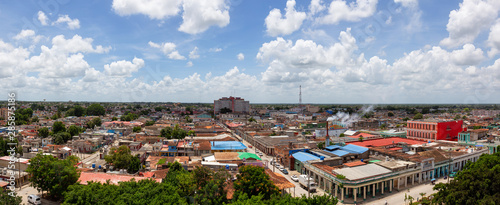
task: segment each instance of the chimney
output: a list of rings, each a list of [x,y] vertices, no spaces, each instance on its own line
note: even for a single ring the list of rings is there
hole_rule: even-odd
[[[330,142],[329,144],[330,141],[329,140],[329,130],[327,129],[329,129],[328,125],[328,121],[326,121],[326,136],[325,147],[329,146]]]

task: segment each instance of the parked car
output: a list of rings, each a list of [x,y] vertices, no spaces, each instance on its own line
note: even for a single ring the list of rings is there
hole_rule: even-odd
[[[292,181],[298,182],[299,178],[298,180],[298,176],[294,175],[293,174],[290,178],[292,179]]]
[[[280,169],[282,167],[278,164],[275,164],[277,169]]]
[[[287,169],[283,169],[281,170],[284,174],[288,175],[288,173]]]
[[[247,146],[250,148],[253,148],[252,145]]]
[[[41,204],[41,198],[39,196],[32,194],[28,196],[28,203],[35,204]]]

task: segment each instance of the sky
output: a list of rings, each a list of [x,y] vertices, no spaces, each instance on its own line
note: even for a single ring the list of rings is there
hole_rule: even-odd
[[[31,0],[27,1],[0,1],[0,100],[7,100],[9,92],[15,92],[18,101],[88,101],[111,102],[211,102],[222,97],[237,96],[254,103],[299,103],[299,85],[302,93],[302,103],[341,104],[450,103],[455,104],[500,103],[500,0],[433,1],[429,0],[272,0],[212,0],[208,1],[190,0],[95,0],[83,1],[53,0],[43,1]]]

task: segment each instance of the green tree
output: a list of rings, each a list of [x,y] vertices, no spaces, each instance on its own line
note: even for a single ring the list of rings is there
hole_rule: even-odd
[[[394,113],[392,112],[388,112],[388,117],[393,117],[394,115]]]
[[[416,113],[418,114],[415,114],[414,119],[413,117],[414,120],[423,119],[423,115],[420,113]]]
[[[53,135],[54,139],[54,143],[58,145],[60,145],[65,144],[68,140],[72,139],[72,135],[70,133],[66,132],[60,132],[58,133],[57,133]]]
[[[39,191],[48,191],[48,195],[56,199],[60,198],[70,185],[72,185],[76,183],[79,177],[79,173],[74,165],[75,165],[78,160],[75,156],[70,156],[64,160],[60,160],[50,155],[43,155],[42,153],[38,153],[34,158],[30,159],[30,164],[26,170],[30,175],[29,181],[31,182],[31,185]]]
[[[105,111],[104,107],[99,104],[95,103],[91,105],[87,108],[87,115],[92,116],[101,116],[105,115]]]
[[[79,105],[77,105],[67,111],[66,114],[66,116],[73,116],[80,117],[84,115],[86,111],[85,108],[84,108]]]
[[[456,120],[461,118],[461,115],[458,114],[452,119]]]
[[[185,197],[179,195],[176,187],[169,183],[159,183],[150,179],[138,181],[132,180],[128,182],[119,182],[117,186],[109,183],[104,184],[91,182],[87,185],[75,184],[69,187],[67,192],[64,195],[64,205],[74,204],[75,205],[100,204],[125,204],[132,205],[155,204],[174,204],[187,205],[188,203]]]
[[[163,128],[160,132],[160,136],[169,139],[184,139],[188,134],[188,132],[187,131],[182,129],[177,123],[174,127],[174,128],[169,127]]]
[[[17,195],[17,193],[16,192],[12,192],[13,196],[9,195],[9,191],[7,190],[0,190],[0,204],[7,205],[20,205],[22,202],[22,197]]]
[[[345,135],[346,134],[342,133],[338,136],[341,137],[345,137]]]
[[[69,132],[71,136],[77,136],[80,132],[80,128],[74,125],[72,125],[68,128],[68,132]]]
[[[155,124],[155,121],[147,121],[145,124],[145,126],[151,126]]]
[[[256,120],[252,117],[251,117],[247,120],[250,122],[256,122]]]
[[[245,194],[248,196],[253,196],[257,195],[262,194],[264,199],[270,199],[273,195],[281,193],[279,190],[270,179],[268,175],[264,172],[264,168],[256,166],[250,165],[246,165],[239,168],[239,173],[235,182],[234,183],[234,187],[235,191],[233,196],[237,199],[240,195]]]
[[[112,163],[116,169],[127,169],[129,173],[135,173],[140,167],[140,160],[139,163],[139,168],[135,167],[137,163],[136,159],[133,158],[135,158],[132,154],[131,156],[131,151],[128,146],[123,145],[119,147],[118,148],[114,147],[111,148],[110,153],[112,153],[106,156],[105,157],[105,161],[108,163]]]
[[[317,144],[317,148],[322,150],[323,149],[325,148],[325,142],[320,142]]]
[[[57,121],[53,123],[52,130],[53,133],[56,134],[60,132],[64,132],[66,131],[66,127],[65,126],[62,122],[58,121]]]
[[[47,127],[43,127],[39,129],[38,132],[38,136],[42,137],[40,138],[45,138],[49,136],[49,129]]]
[[[500,152],[493,154],[484,154],[480,156],[479,160],[473,163],[470,162],[465,165],[465,169],[457,173],[456,177],[447,184],[440,183],[435,185],[433,189],[439,191],[433,195],[433,202],[439,204],[462,204],[466,205],[473,204],[500,204]],[[496,148],[500,150],[500,146]]]
[[[363,142],[364,139],[361,135],[358,139],[359,142]]]
[[[137,126],[133,128],[133,132],[140,132],[142,128],[139,126]]]
[[[127,170],[128,170],[129,173],[135,173],[139,170],[141,166],[141,162],[138,154],[137,156],[133,157]]]
[[[112,121],[117,121],[119,119],[116,117],[112,117]]]

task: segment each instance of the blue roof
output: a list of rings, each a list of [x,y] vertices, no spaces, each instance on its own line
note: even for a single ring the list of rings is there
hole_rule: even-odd
[[[298,152],[291,155],[297,160],[303,162],[307,161],[320,159],[321,158],[314,155],[304,152]]]
[[[345,151],[340,150],[336,150],[334,151],[328,151],[331,153],[336,155],[340,157],[346,155],[350,153]]]
[[[247,148],[244,144],[238,141],[211,141],[211,150],[243,150]]]
[[[360,154],[361,154],[369,150],[368,148],[363,147],[351,144],[349,144],[343,147],[341,147],[341,150],[346,151],[351,153]]]
[[[331,145],[325,148],[325,149],[329,151],[331,151],[341,148],[340,146],[336,145]]]

